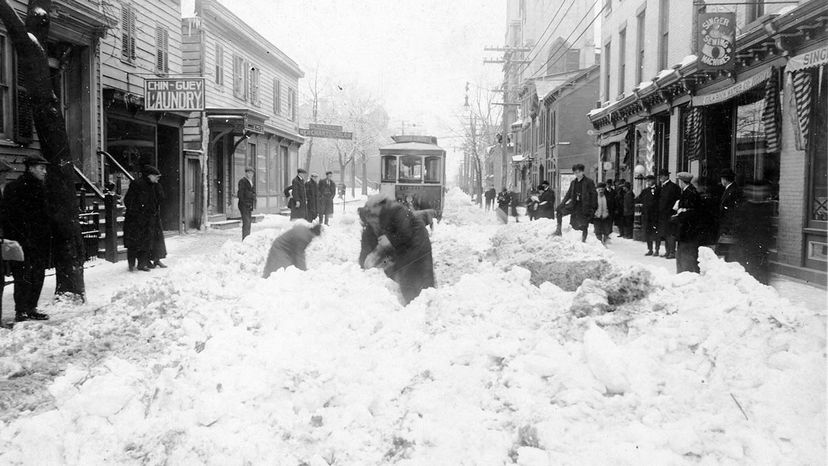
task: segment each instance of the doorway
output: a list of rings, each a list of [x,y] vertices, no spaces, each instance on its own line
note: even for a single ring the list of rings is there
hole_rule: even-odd
[[[185,161],[185,203],[184,207],[185,225],[187,229],[199,229],[201,225],[201,209],[202,205],[201,180],[202,171],[199,159],[195,157],[187,157]]]
[[[158,168],[162,175],[159,182],[163,190],[164,197],[161,203],[161,209],[162,227],[164,231],[178,231],[182,225],[180,208],[181,190],[181,164],[182,156],[180,142],[180,129],[176,127],[157,125],[157,132],[158,143],[157,148]]]
[[[213,164],[214,171],[213,182],[213,192],[215,192],[215,198],[213,204],[216,214],[222,214],[226,213],[225,208],[226,201],[225,186],[225,171],[226,159],[225,155],[226,151],[226,141],[225,137],[220,137],[215,143],[215,160]]]

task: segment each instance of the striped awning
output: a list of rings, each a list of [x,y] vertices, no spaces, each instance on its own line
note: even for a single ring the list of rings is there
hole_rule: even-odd
[[[768,152],[780,152],[779,126],[780,102],[779,98],[778,71],[775,69],[766,83],[765,90],[765,99],[762,120]]]
[[[828,64],[828,45],[824,45],[814,50],[790,58],[787,63],[786,68],[786,72],[793,72],[822,65]]]
[[[802,150],[807,149],[808,136],[810,123],[812,78],[815,70],[808,69],[806,70],[801,70],[789,74],[789,79],[793,91],[791,94],[794,100],[796,111],[796,120],[795,128],[797,149]]]
[[[703,119],[702,108],[698,107],[691,107],[685,121],[685,132],[687,152],[687,158],[690,160],[698,160],[700,151],[703,126]]]

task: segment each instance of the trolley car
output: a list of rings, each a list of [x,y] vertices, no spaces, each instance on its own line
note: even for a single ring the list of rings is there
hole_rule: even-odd
[[[445,164],[446,152],[438,146],[436,137],[411,135],[392,136],[394,143],[380,148],[381,170],[381,179],[380,192],[388,195],[415,210],[435,209],[441,217],[445,190]]]

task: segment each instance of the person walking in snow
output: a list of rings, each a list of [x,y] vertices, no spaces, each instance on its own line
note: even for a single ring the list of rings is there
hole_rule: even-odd
[[[623,217],[621,236],[628,239],[633,239],[635,204],[635,197],[630,183],[626,181],[622,189],[623,195],[621,208],[619,209]]]
[[[334,198],[336,194],[336,185],[332,178],[332,172],[328,170],[325,174],[325,179],[321,180],[318,185],[319,195],[319,200],[318,211],[319,221],[327,225],[329,224],[329,219],[333,216],[334,210]]]
[[[508,223],[508,210],[511,203],[511,197],[509,192],[505,186],[497,196],[497,203],[498,207],[497,216],[501,223]]]
[[[562,232],[562,217],[566,215],[570,215],[570,223],[573,229],[582,231],[582,242],[586,241],[588,230],[588,226],[592,218],[597,207],[597,193],[594,182],[589,178],[584,175],[585,168],[583,164],[576,164],[571,168],[576,178],[571,181],[568,191],[561,201],[557,210],[557,228],[554,233],[555,236],[561,236]]]
[[[664,240],[666,249],[665,253],[663,257],[667,259],[674,259],[676,254],[675,232],[671,219],[675,213],[674,207],[680,196],[681,191],[677,185],[670,180],[670,173],[666,168],[659,171],[658,202],[658,238]]]
[[[641,206],[641,226],[643,235],[646,242],[648,251],[645,256],[659,255],[660,243],[657,233],[658,211],[658,205],[657,190],[655,186],[655,175],[647,175],[645,178],[645,187],[639,195],[637,201]],[[652,247],[655,246],[655,251]]]
[[[149,271],[154,251],[156,255],[160,255],[159,246],[163,240],[163,231],[161,226],[159,192],[155,187],[161,175],[154,166],[146,165],[142,170],[142,176],[131,183],[124,199],[126,209],[123,229],[124,233],[124,245],[128,251],[128,262],[129,270],[133,271],[133,265],[137,259],[137,271]]]
[[[595,235],[601,243],[605,245],[612,230],[612,217],[610,214],[615,206],[615,199],[611,197],[606,196],[605,190],[606,184],[600,181],[596,186],[597,194],[596,198],[597,206],[593,219]]]
[[[677,273],[681,273],[686,271],[699,273],[698,258],[698,234],[698,218],[701,199],[696,189],[691,183],[693,176],[687,172],[679,172],[677,176],[681,193],[676,205],[676,213],[671,220],[676,226],[676,237],[677,241],[676,258]]]
[[[306,219],[307,215],[307,201],[305,183],[304,179],[307,175],[307,171],[301,168],[297,170],[297,175],[292,181],[290,192],[289,207],[291,211],[290,218],[291,220],[300,219]]]
[[[543,181],[540,186],[540,192],[537,218],[555,219],[555,193],[550,187],[549,181]]]
[[[8,184],[4,192],[4,200],[2,204],[2,222],[4,237],[18,242],[22,248],[24,255],[22,262],[14,262],[11,267],[14,280],[15,321],[20,322],[28,320],[47,320],[49,316],[38,311],[37,306],[45,278],[45,270],[51,266],[52,257],[53,229],[46,202],[45,181],[47,174],[47,166],[51,163],[39,155],[27,156],[24,163],[26,171],[17,179]]]
[[[317,219],[318,211],[318,182],[317,184],[318,177],[317,173],[313,173],[309,181],[305,184],[307,205],[307,216],[306,218],[308,222],[312,222]]]
[[[538,212],[540,200],[539,199],[539,192],[542,186],[538,186],[538,188],[531,191],[527,203],[527,212],[530,222],[538,218]]]
[[[251,233],[252,217],[252,213],[255,208],[257,197],[253,181],[255,171],[253,167],[247,167],[245,170],[245,176],[239,180],[237,192],[238,202],[238,208],[241,214],[242,226],[242,241]]]
[[[497,193],[493,186],[486,191],[484,195],[485,199],[485,211],[491,211],[493,206],[494,201],[497,195]]]
[[[307,271],[305,251],[307,247],[313,239],[321,234],[321,223],[310,227],[304,224],[297,224],[288,230],[275,239],[271,246],[263,273],[263,278],[267,278],[278,269],[293,266],[300,270]]]

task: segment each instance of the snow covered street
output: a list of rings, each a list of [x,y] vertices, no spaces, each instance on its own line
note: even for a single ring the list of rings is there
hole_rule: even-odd
[[[607,250],[592,237],[583,245],[574,231],[553,238],[554,220],[501,225],[456,189],[447,194],[444,217],[432,236],[437,284],[403,308],[396,284],[377,269],[364,271],[358,267],[360,225],[354,214],[337,211],[333,223],[308,249],[308,271],[280,270],[267,279],[259,278],[270,243],[289,223],[285,217],[267,217],[243,243],[237,230],[203,233],[169,239],[169,269],[129,274],[124,263],[98,265],[87,271],[89,303],[79,307],[62,302],[42,305],[53,321],[24,323],[11,331],[0,329],[0,464],[231,464],[342,465],[398,463],[416,465],[691,464],[826,464],[826,309],[815,299],[790,300],[704,249],[700,250],[701,274],[675,274],[673,261],[644,258],[641,244],[615,238]],[[12,309],[7,288],[3,308],[7,319]]]

